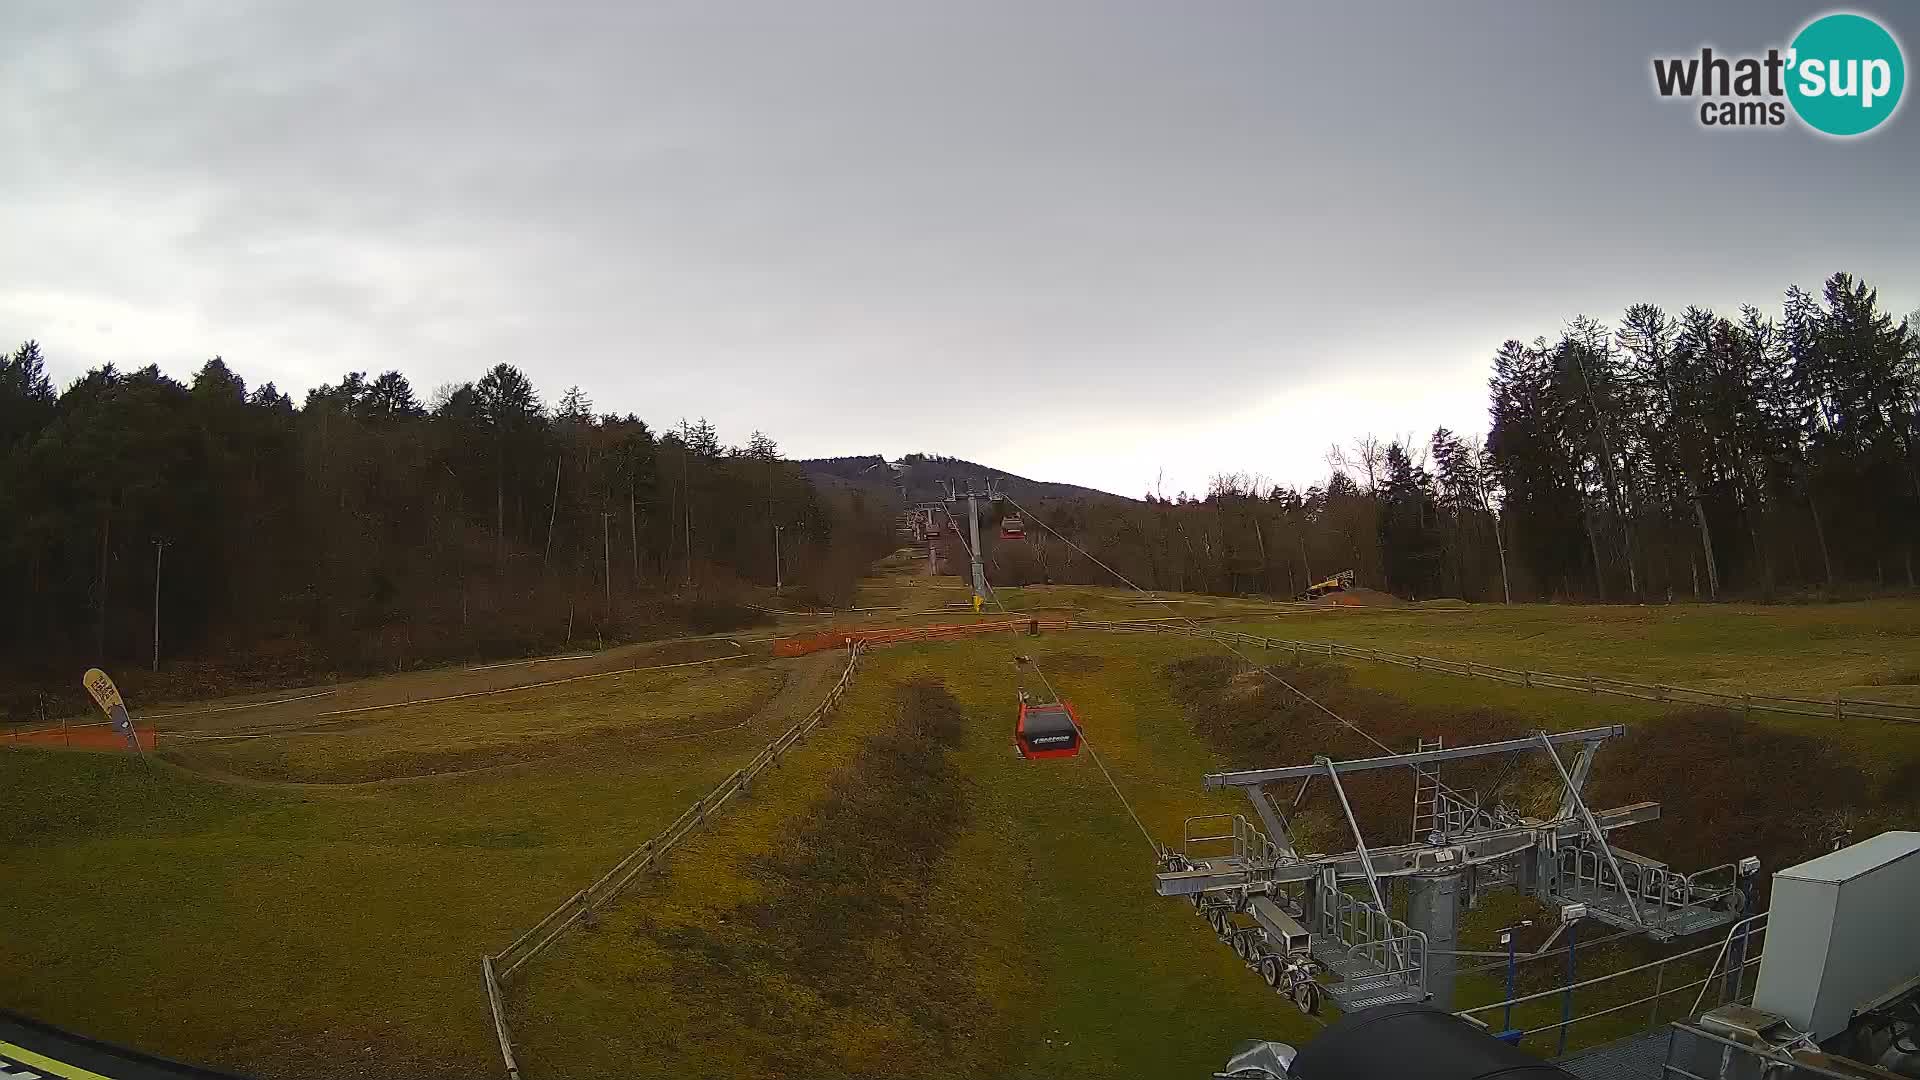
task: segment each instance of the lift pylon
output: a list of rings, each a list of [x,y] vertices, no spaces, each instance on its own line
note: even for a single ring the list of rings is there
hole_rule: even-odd
[[[1429,998],[1451,1009],[1456,914],[1474,903],[1476,890],[1501,885],[1525,890],[1550,907],[1580,906],[1592,918],[1663,941],[1731,923],[1744,910],[1742,883],[1758,870],[1752,859],[1683,875],[1658,862],[1611,845],[1610,832],[1659,818],[1659,804],[1647,801],[1594,811],[1582,793],[1600,745],[1626,732],[1619,724],[1460,747],[1423,742],[1417,752],[1348,760],[1316,759],[1313,764],[1207,774],[1205,788],[1245,790],[1260,825],[1239,814],[1188,818],[1179,850],[1166,849],[1155,885],[1160,895],[1187,897],[1250,966],[1297,1001],[1318,995],[1300,988],[1309,979],[1344,1009]],[[1548,754],[1561,782],[1561,795],[1551,817],[1531,817],[1442,783],[1438,767],[1444,762],[1527,753]],[[1342,775],[1390,768],[1416,770],[1415,826],[1426,830],[1411,842],[1369,846],[1346,800]],[[1290,824],[1318,778],[1335,792],[1353,835],[1353,849],[1335,854],[1300,854]],[[1390,910],[1384,887],[1405,878],[1407,903],[1404,921]],[[1560,759],[1563,746],[1576,750],[1571,767]],[[1288,797],[1275,798],[1282,785],[1297,784]]]
[[[967,510],[970,539],[969,548],[972,591],[975,597],[985,598],[988,594],[981,554],[981,547],[979,535],[979,503],[983,500],[988,502],[999,501],[1003,496],[995,490],[993,483],[990,479],[985,486],[985,490],[976,490],[970,483],[964,491],[959,490],[949,481],[946,502],[953,506],[964,500]]]

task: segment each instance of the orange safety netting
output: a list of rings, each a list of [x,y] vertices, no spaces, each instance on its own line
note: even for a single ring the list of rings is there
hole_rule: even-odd
[[[847,629],[781,639],[772,646],[774,655],[784,657],[798,656],[828,649],[846,647],[851,641],[860,640],[871,646],[914,641],[942,640],[991,633],[1068,630],[1070,622],[1062,618],[1036,618],[952,625],[875,629]]]
[[[60,728],[46,728],[20,732],[0,732],[0,745],[12,745],[95,750],[126,750],[128,744],[124,736],[107,724],[90,724]],[[134,729],[142,750],[153,750],[157,736],[156,728],[147,726]]]

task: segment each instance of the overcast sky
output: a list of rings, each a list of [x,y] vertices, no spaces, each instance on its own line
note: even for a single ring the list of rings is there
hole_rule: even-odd
[[[634,412],[660,427],[703,414],[733,443],[762,428],[791,456],[931,451],[1137,496],[1164,467],[1166,491],[1203,488],[1210,472],[1244,469],[1302,485],[1322,477],[1327,444],[1364,432],[1484,431],[1487,360],[1504,338],[1555,334],[1576,313],[1613,318],[1629,303],[1777,306],[1781,289],[1847,268],[1876,283],[1895,312],[1920,305],[1920,124],[1911,105],[1866,140],[1832,141],[1798,130],[1705,131],[1691,106],[1653,95],[1650,56],[1780,46],[1821,6],[1777,3],[1645,4],[810,2],[112,4],[11,0],[0,3],[0,340],[39,339],[62,385],[102,361],[187,375],[217,352],[244,376],[294,393],[350,370],[402,369],[423,396],[505,359],[527,370],[550,403],[578,383],[603,411]],[[1903,40],[1914,63],[1920,8],[1867,4]]]

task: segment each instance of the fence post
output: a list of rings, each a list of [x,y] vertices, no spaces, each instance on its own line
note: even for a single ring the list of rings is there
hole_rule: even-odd
[[[1656,684],[1655,688],[1656,700],[1664,702],[1668,700],[1668,688],[1663,684]]]
[[[1647,1028],[1651,1029],[1657,1026],[1658,1011],[1663,990],[1664,979],[1665,958],[1656,969],[1656,984]]]
[[[1532,677],[1533,673],[1529,670],[1522,672],[1523,680],[1523,686],[1532,687],[1533,683]]]
[[[1743,718],[1750,718],[1753,706],[1753,696],[1749,691],[1743,694]]]
[[[1587,688],[1590,694],[1597,694],[1597,686],[1593,677],[1589,675],[1585,677]]]

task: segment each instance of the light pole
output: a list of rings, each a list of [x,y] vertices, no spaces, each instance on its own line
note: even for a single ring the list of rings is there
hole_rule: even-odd
[[[776,579],[776,595],[780,594],[783,588],[781,553],[781,534],[784,527],[776,523],[773,527],[774,537],[774,548]]]

